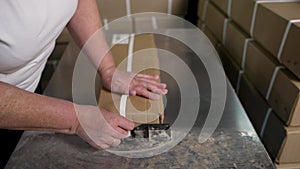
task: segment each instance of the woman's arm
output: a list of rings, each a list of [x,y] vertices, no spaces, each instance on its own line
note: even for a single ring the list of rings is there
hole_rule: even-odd
[[[77,121],[76,115],[73,103],[63,100],[53,98],[32,93],[2,82],[0,82],[0,128],[11,129],[17,129],[24,130],[28,129],[33,130],[47,130],[72,134],[75,133],[76,127],[78,122]]]
[[[120,144],[120,139],[126,137],[129,130],[132,130],[134,126],[133,122],[118,115],[99,108],[95,106],[83,105],[77,105],[65,100],[58,99],[32,93],[15,87],[6,83],[0,82],[0,128],[4,129],[23,130],[46,131],[51,131],[69,134],[76,134],[96,148],[106,148],[110,146],[114,146]]]

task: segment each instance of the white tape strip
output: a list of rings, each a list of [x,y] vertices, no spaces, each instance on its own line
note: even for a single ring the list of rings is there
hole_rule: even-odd
[[[250,36],[253,37],[254,26],[257,12],[258,4],[261,2],[257,1],[255,2],[257,3],[255,3],[252,16],[250,28]]]
[[[242,76],[244,72],[245,71],[241,70],[240,69],[237,81],[236,90],[237,95],[238,94],[240,89],[240,85]]]
[[[131,34],[130,37],[130,39],[128,51],[127,69],[126,68],[127,72],[131,72],[132,70],[132,64],[133,54],[134,40],[134,34]]]
[[[290,20],[287,25],[285,31],[285,32],[282,39],[279,50],[277,55],[277,59],[280,61],[284,46],[285,46],[286,40],[290,30],[292,23],[295,23],[300,22],[300,19],[296,20]]]
[[[103,20],[104,24],[104,29],[107,30],[109,29],[108,25],[108,21],[105,17]]]
[[[126,106],[128,95],[123,95],[121,96],[120,105],[120,115],[124,117],[126,117]]]
[[[172,0],[168,0],[168,9],[167,10],[169,11],[167,11],[170,16],[172,13]]]
[[[126,10],[127,16],[130,15],[131,15],[131,7],[130,0],[126,0]]]
[[[277,66],[274,71],[270,82],[269,85],[265,98],[267,99],[265,100],[268,100],[270,96],[274,83],[274,82],[279,70],[285,68],[282,66]]]
[[[247,51],[249,42],[254,40],[252,38],[248,38],[246,39],[245,40],[243,50],[242,61],[241,65],[241,69],[244,69],[245,68],[246,58]]]
[[[130,36],[130,40],[128,49],[127,66],[126,70],[127,72],[131,72],[132,70],[132,63],[133,55],[134,39],[134,34],[131,34]],[[124,117],[126,117],[126,106],[128,95],[123,95],[121,96],[120,105],[120,115]],[[128,133],[128,136],[130,136],[130,130]]]
[[[224,20],[223,27],[222,42],[222,43],[224,46],[226,41],[227,27],[228,23],[230,20],[231,19],[227,18]]]
[[[203,7],[201,19],[203,21],[205,21],[207,10],[208,5],[209,1],[210,0],[205,0]]]
[[[231,17],[231,10],[232,4],[232,0],[228,0],[227,13],[228,17]]]
[[[272,108],[268,108],[267,113],[266,111],[266,115],[264,119],[263,123],[261,127],[260,133],[259,134],[261,138],[263,137],[267,123],[269,118],[272,111]]]
[[[152,19],[152,26],[154,30],[157,30],[158,26],[157,28],[157,21],[155,16],[153,16]]]

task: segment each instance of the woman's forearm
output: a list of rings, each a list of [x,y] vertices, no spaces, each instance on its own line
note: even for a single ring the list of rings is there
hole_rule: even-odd
[[[113,58],[110,52],[109,53],[109,48],[106,42],[105,36],[101,29],[102,25],[96,1],[94,0],[79,0],[77,9],[74,15],[68,24],[67,27],[75,42],[82,50],[82,47],[84,51],[92,61],[98,69],[100,75],[104,75],[111,72],[115,67]]]
[[[25,130],[43,130],[59,132],[72,134],[76,131],[77,121],[76,113],[74,108],[73,103],[64,100],[52,98],[28,92],[24,90],[15,87],[6,83],[0,82],[0,128],[8,129]]]

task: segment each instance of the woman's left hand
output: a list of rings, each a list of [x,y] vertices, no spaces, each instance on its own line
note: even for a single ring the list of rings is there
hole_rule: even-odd
[[[157,75],[135,74],[133,73],[120,71],[114,68],[109,69],[111,70],[106,70],[105,73],[102,73],[102,81],[105,87],[113,92],[124,94],[133,95],[131,96],[138,95],[143,96],[150,99],[156,100],[160,98],[162,94],[163,95],[167,94],[168,90],[166,88],[166,84],[158,82],[159,76]]]

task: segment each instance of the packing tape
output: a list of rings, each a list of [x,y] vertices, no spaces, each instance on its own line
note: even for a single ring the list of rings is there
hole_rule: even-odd
[[[132,70],[132,63],[133,55],[134,39],[134,34],[131,34],[130,37],[129,45],[128,50],[127,66],[126,70],[127,72],[131,72]],[[126,117],[126,106],[128,95],[123,95],[121,96],[120,105],[120,115],[124,117]],[[130,130],[128,133],[128,136],[130,136]]]
[[[244,72],[245,71],[241,70],[240,69],[237,81],[236,90],[237,95],[238,94],[240,89],[240,85],[242,76]]]
[[[126,106],[128,95],[123,95],[121,96],[120,105],[120,115],[124,117],[126,117]]]
[[[228,17],[231,17],[231,10],[232,4],[232,0],[228,0],[227,13]]]
[[[173,1],[172,0],[168,0],[168,7],[167,11],[170,16],[172,13],[172,3]]]
[[[130,37],[128,52],[127,65],[127,72],[131,72],[132,70],[132,63],[133,55],[134,39],[134,34],[131,34]]]
[[[281,56],[283,51],[284,45],[285,47],[286,40],[290,30],[292,23],[295,23],[300,22],[300,19],[296,19],[298,20],[290,20],[287,25],[282,39],[279,49],[277,56],[277,58],[280,62],[281,58]]]
[[[207,13],[207,9],[209,1],[210,0],[205,0],[202,12],[201,20],[204,21],[205,21],[206,13]]]
[[[246,40],[245,38],[244,44],[242,58],[241,69],[244,69],[245,67],[246,59],[247,49],[249,48],[247,48],[250,41],[254,41],[253,40],[252,38],[247,38]]]
[[[282,2],[300,2],[300,0],[257,0],[255,3],[252,16],[250,28],[250,34],[252,38],[253,36],[255,23],[257,11],[259,3],[267,3]]]
[[[263,123],[261,127],[260,133],[259,134],[261,138],[263,137],[267,123],[269,118],[272,111],[272,108],[268,108],[268,109],[265,116]]]
[[[131,4],[130,0],[126,0],[126,10],[127,16],[130,15],[131,15]]]
[[[158,26],[157,28],[157,20],[155,16],[153,16],[152,19],[152,26],[154,30],[157,30]]]
[[[105,17],[103,20],[104,24],[104,29],[107,30],[109,29],[108,25],[108,21]]]
[[[232,19],[227,18],[224,20],[223,27],[222,40],[222,44],[225,45],[226,40],[227,28],[228,22]]]
[[[277,66],[274,71],[270,81],[268,89],[265,97],[267,101],[269,99],[271,92],[272,89],[275,81],[275,79],[277,75],[279,70],[285,68],[282,66]]]

